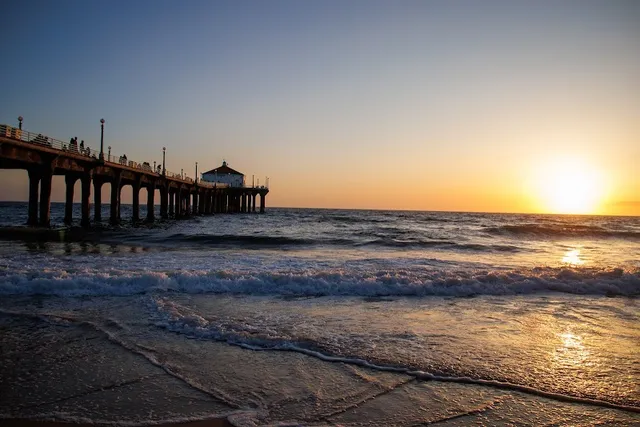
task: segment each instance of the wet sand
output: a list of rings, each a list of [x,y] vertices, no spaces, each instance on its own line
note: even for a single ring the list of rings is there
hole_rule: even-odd
[[[496,426],[562,424],[576,423],[634,425],[640,422],[638,414],[548,399],[529,394],[472,385],[420,380],[407,375],[378,371],[342,363],[331,363],[293,352],[270,352],[252,351],[215,341],[186,339],[178,334],[161,335],[160,340],[150,332],[140,335],[130,336],[126,328],[111,319],[95,320],[96,328],[84,323],[55,323],[30,315],[13,315],[4,310],[0,315],[0,425],[24,427],[121,426],[211,427],[286,423],[290,425],[373,425],[406,426],[436,423],[444,426],[455,427],[479,423]],[[137,307],[115,297],[108,302],[113,311],[131,309],[128,318],[134,318]]]
[[[109,426],[115,425],[117,423],[104,424],[82,423],[73,423],[41,420],[14,419],[3,419],[1,421],[4,426],[19,427],[88,427]],[[147,424],[156,427],[234,427],[225,418],[220,419],[203,420],[197,421],[173,423]]]

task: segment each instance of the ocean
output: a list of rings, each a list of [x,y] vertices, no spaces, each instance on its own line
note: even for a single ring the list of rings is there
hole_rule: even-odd
[[[213,215],[135,226],[128,222],[130,207],[123,205],[121,226],[111,227],[106,222],[89,230],[62,227],[64,204],[52,204],[52,231],[41,232],[26,230],[26,203],[0,203],[0,418],[12,417],[137,424],[225,417],[234,425],[445,425],[640,425],[640,217],[626,217],[271,208],[264,214]]]

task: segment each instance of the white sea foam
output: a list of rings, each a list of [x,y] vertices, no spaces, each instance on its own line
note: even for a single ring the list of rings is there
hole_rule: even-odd
[[[312,296],[458,296],[530,294],[552,292],[578,294],[640,296],[640,271],[621,270],[542,268],[525,270],[490,272],[484,271],[417,270],[381,270],[368,273],[361,270],[346,270],[279,272],[268,273],[264,272],[202,271],[153,272],[111,269],[106,271],[87,268],[69,270],[57,266],[41,270],[36,267],[0,271],[0,295],[45,295],[71,297],[84,296],[116,296],[180,292],[190,294],[213,293],[227,293],[253,295]]]

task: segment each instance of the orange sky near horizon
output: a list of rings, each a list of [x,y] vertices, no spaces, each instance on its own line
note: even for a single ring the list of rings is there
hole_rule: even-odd
[[[624,176],[614,175],[604,181],[598,192],[601,196],[592,207],[586,210],[564,210],[553,205],[553,194],[544,194],[538,181],[527,180],[524,173],[499,185],[488,186],[483,179],[451,182],[431,182],[430,172],[426,169],[423,174],[417,174],[405,183],[388,179],[377,180],[368,175],[347,180],[338,178],[325,180],[291,181],[287,183],[271,182],[272,189],[267,198],[267,207],[288,207],[354,209],[442,211],[492,212],[505,213],[551,213],[640,216],[640,203],[632,200],[638,193],[628,193],[626,199],[624,193],[615,193],[615,185],[610,184],[616,177],[624,180]],[[4,183],[17,181],[21,184],[11,188],[17,196],[4,200],[27,201],[26,171],[0,170],[0,178]],[[55,176],[53,184],[52,202],[64,202],[64,177]],[[131,203],[131,186],[122,188],[122,203]],[[102,203],[108,203],[111,188],[108,183],[103,186]],[[79,202],[80,182],[75,185],[74,201]],[[142,203],[146,200],[146,190],[142,189],[140,195]]]

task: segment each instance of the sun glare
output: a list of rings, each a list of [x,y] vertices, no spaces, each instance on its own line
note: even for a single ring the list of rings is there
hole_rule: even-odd
[[[596,170],[576,159],[567,159],[547,166],[543,170],[544,175],[539,178],[540,188],[540,197],[545,210],[554,213],[577,214],[586,214],[595,213],[598,208],[602,198],[602,182]]]
[[[576,267],[584,264],[586,262],[581,258],[580,253],[581,253],[580,249],[571,249],[573,250],[568,250],[564,255],[561,261],[565,264]]]

